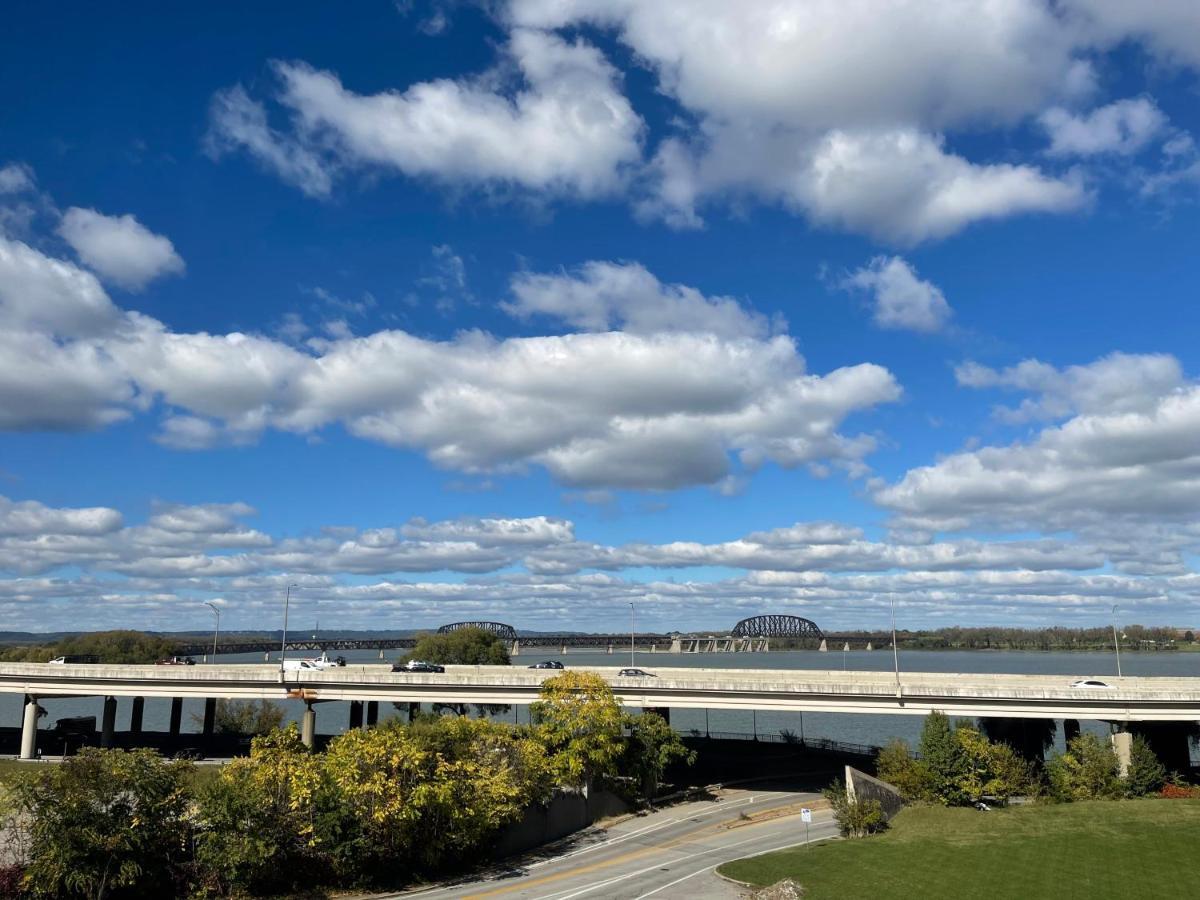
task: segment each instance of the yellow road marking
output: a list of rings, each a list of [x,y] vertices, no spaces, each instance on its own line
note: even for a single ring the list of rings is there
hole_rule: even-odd
[[[514,884],[481,893],[468,895],[462,900],[476,900],[503,895],[586,874],[658,852],[667,850],[700,838],[706,834],[715,835],[724,830],[721,825],[710,825],[693,831],[665,844],[630,852],[610,859],[570,869],[560,873]],[[743,827],[753,827],[757,825],[779,822],[782,818],[795,817],[795,814],[747,824]]]

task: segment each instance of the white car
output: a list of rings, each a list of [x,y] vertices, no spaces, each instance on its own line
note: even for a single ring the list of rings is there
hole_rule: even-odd
[[[1076,681],[1071,684],[1071,688],[1082,689],[1111,689],[1112,686],[1098,679],[1082,679]]]

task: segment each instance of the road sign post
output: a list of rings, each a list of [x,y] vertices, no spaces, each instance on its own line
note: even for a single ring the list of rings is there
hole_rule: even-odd
[[[810,846],[809,827],[812,821],[812,810],[809,808],[801,808],[801,817],[805,827],[806,838],[805,843],[806,849]]]

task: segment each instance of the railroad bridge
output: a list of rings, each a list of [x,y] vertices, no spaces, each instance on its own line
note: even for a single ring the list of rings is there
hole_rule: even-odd
[[[574,649],[592,649],[615,654],[632,647],[640,651],[675,653],[718,652],[763,652],[771,649],[771,640],[784,641],[787,645],[826,649],[828,636],[811,620],[794,615],[767,614],[741,619],[730,631],[703,633],[622,633],[596,634],[572,632],[554,633],[522,633],[510,624],[493,621],[466,621],[444,624],[436,629],[436,633],[445,634],[468,628],[479,628],[494,634],[509,643],[511,652],[515,655],[528,648],[557,648],[562,654]],[[314,636],[289,638],[285,646],[288,651],[313,652],[335,652],[351,650],[376,650],[383,659],[386,650],[412,648],[418,640],[418,635],[368,639]],[[244,653],[271,653],[281,650],[280,639],[261,638],[249,640],[229,639],[215,643],[217,655]],[[197,641],[178,648],[181,655],[206,656],[213,652],[214,643]]]

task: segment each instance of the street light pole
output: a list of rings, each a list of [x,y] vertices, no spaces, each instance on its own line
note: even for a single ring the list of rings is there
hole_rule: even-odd
[[[894,596],[891,599],[891,627],[895,677],[898,693],[900,689],[900,675],[898,659],[898,647],[896,631],[895,614],[895,601]]]
[[[212,659],[214,665],[216,661],[220,621],[220,609],[213,603],[205,600],[204,605],[208,606],[214,612],[216,619],[214,631]]]
[[[634,604],[631,600],[630,604],[631,610],[631,637],[630,650],[631,654],[630,663],[631,667],[635,667],[635,643],[636,621],[636,613]]]
[[[285,669],[284,663],[286,655],[287,632],[288,622],[288,613],[290,601],[290,590],[298,585],[292,584],[288,584],[285,596],[285,602],[283,616],[283,631],[281,645],[280,673],[284,673]]]
[[[1116,624],[1116,619],[1118,606],[1115,603],[1112,608],[1112,628],[1114,643],[1114,647],[1116,658],[1117,672],[1118,678],[1122,675],[1120,658],[1119,643]]]

